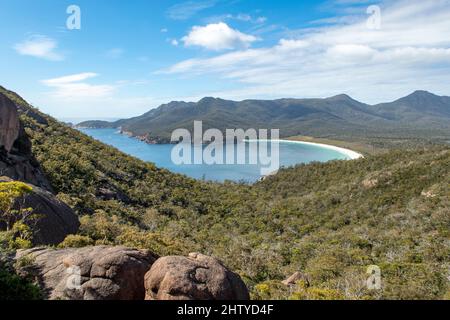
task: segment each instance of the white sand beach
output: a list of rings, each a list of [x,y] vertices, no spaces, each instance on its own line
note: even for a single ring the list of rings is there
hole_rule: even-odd
[[[346,156],[351,160],[359,159],[364,157],[362,154],[352,150],[344,148],[326,144],[309,142],[302,141],[288,140],[283,139],[275,140],[265,140],[261,139],[263,140],[245,140],[246,142],[265,141],[275,141],[280,143],[284,143],[299,144],[316,146],[336,151]]]
[[[352,150],[344,148],[326,144],[309,142],[302,141],[286,140],[279,140],[280,142],[287,143],[291,143],[309,145],[320,146],[318,147],[326,148],[332,150],[337,151],[345,155],[350,159],[348,160],[353,160],[365,157],[362,154]]]

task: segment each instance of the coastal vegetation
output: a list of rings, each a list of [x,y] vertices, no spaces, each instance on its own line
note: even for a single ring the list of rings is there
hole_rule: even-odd
[[[81,219],[80,234],[68,236],[60,247],[80,247],[96,244],[124,245],[151,250],[160,255],[199,252],[217,257],[243,278],[255,299],[444,299],[450,297],[449,269],[450,265],[450,149],[448,145],[408,144],[399,149],[386,148],[383,152],[353,161],[335,161],[284,168],[279,173],[253,185],[228,181],[222,184],[196,180],[161,169],[127,155],[95,140],[41,113],[12,92],[3,91],[20,106],[22,122],[31,141],[33,153],[45,172],[59,198],[71,206]],[[375,264],[381,269],[382,289],[371,290],[366,286],[367,267]],[[290,285],[280,282],[296,272],[303,273],[304,279]]]
[[[14,206],[16,200],[32,190],[29,186],[20,182],[2,182],[0,185],[0,224],[5,225],[7,230],[0,232],[0,289],[1,295],[0,300],[33,300],[42,298],[40,290],[32,281],[32,280],[17,274],[14,268],[9,261],[8,256],[17,249],[28,248],[32,245],[31,241],[32,233],[30,227],[23,222],[27,219],[30,219],[30,210],[26,208],[18,208]]]
[[[5,231],[0,231],[0,247],[8,247],[9,249],[28,248],[32,246],[31,239],[32,232],[29,226],[25,224],[25,222],[33,219],[33,213],[31,209],[15,205],[20,198],[25,194],[31,192],[32,188],[21,182],[2,182],[0,185],[0,224],[5,225]]]

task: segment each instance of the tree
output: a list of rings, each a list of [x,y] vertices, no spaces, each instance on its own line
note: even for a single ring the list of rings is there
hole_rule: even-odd
[[[31,192],[32,188],[23,182],[13,182],[6,182],[0,183],[0,227],[2,227],[6,230],[1,237],[3,243],[7,242],[10,248],[24,248],[31,246],[32,233],[30,227],[25,223],[34,220],[36,216],[33,212],[33,208],[23,208],[23,196]]]

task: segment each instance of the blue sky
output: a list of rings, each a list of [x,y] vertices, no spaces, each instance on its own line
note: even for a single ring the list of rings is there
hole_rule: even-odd
[[[0,0],[0,84],[17,92],[45,112],[60,118],[114,118],[138,115],[171,100],[198,100],[206,95],[238,100],[253,98],[268,99],[286,97],[323,97],[346,93],[365,102],[373,103],[394,99],[418,89],[423,89],[450,96],[448,78],[450,67],[450,3],[446,0],[424,1],[388,1],[352,0],[297,1],[216,0],[185,1],[139,0],[128,1],[110,0],[39,0]],[[81,30],[69,30],[66,26],[68,5],[77,5],[81,10]]]

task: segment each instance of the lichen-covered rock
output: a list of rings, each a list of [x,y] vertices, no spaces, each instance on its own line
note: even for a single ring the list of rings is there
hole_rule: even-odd
[[[32,241],[34,245],[56,245],[60,243],[70,234],[75,234],[78,230],[80,224],[77,216],[71,208],[63,202],[58,199],[51,193],[34,185],[29,185],[32,189],[30,193],[27,193],[15,200],[14,209],[25,209],[32,208],[33,219],[27,219],[23,222],[28,225],[33,233],[33,237]],[[0,183],[14,181],[7,177],[0,177]],[[0,230],[2,229],[2,225],[0,225]]]
[[[198,253],[191,253],[188,257],[176,256],[163,257],[156,261],[145,277],[146,300],[249,300],[249,295],[248,290],[239,276],[228,269],[218,260]]]
[[[4,95],[0,93],[0,148],[2,147],[8,152],[10,151],[14,143],[19,135],[20,128],[20,124],[17,109],[14,103]]]
[[[54,250],[54,249],[39,248],[27,250],[19,250],[16,256],[17,265],[26,265],[19,268],[20,273],[33,276],[46,294],[48,299],[79,300],[144,300],[145,295],[144,280],[145,274],[158,256],[147,250],[140,250],[122,247],[97,246],[93,247]],[[30,261],[22,264],[21,261]]]

